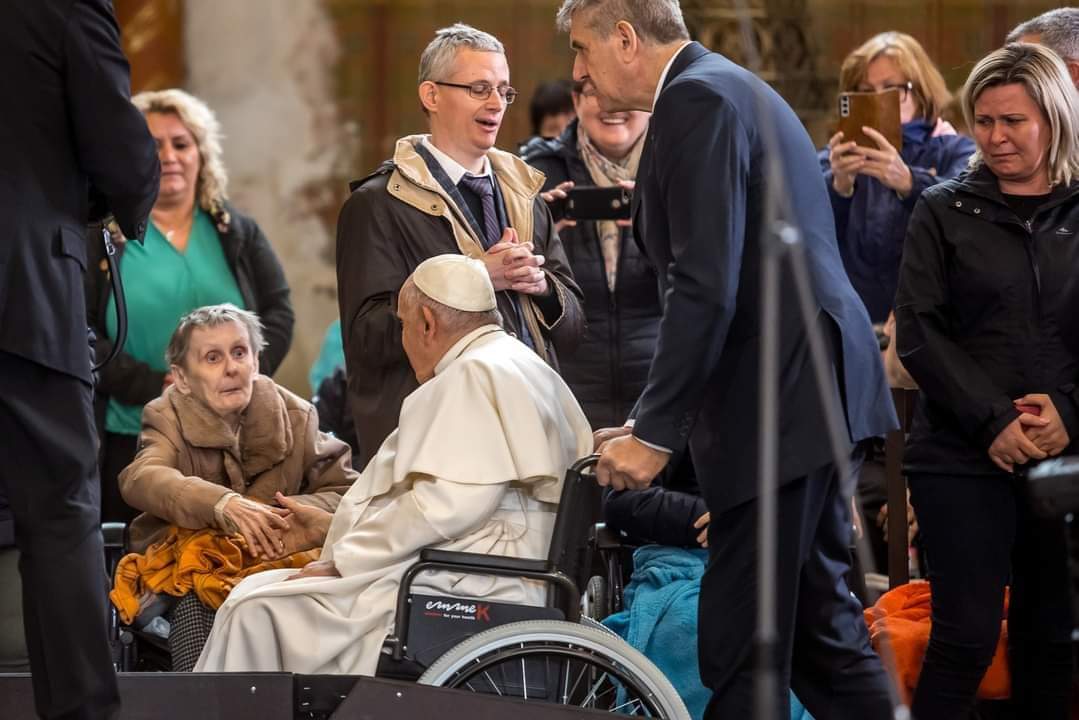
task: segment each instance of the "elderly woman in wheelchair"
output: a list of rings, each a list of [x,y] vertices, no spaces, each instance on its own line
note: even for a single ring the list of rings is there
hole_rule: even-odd
[[[310,404],[258,373],[258,354],[264,343],[258,316],[228,304],[199,308],[181,319],[166,352],[175,382],[144,409],[137,456],[118,478],[125,502],[142,511],[129,528],[129,549],[134,552],[119,562],[112,597],[123,620],[143,626],[151,614],[162,611],[171,622],[168,633],[172,670],[191,670],[208,636],[216,607],[239,577],[270,567],[299,566],[311,557],[290,555],[283,546],[292,508],[313,508],[330,513],[357,475],[351,467],[349,446],[318,431],[318,416]],[[275,497],[287,497],[288,507],[274,506]]]

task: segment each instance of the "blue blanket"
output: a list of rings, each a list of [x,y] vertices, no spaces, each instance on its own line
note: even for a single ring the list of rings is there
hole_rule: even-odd
[[[702,718],[711,693],[701,684],[697,654],[697,617],[700,582],[707,560],[707,550],[688,550],[669,546],[647,545],[634,552],[634,573],[624,592],[624,610],[605,619],[604,624],[651,660],[667,677],[684,701],[692,718]],[[813,720],[809,715],[791,692],[791,720]]]

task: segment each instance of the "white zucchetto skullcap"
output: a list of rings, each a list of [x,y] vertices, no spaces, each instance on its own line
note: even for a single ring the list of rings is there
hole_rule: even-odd
[[[458,254],[442,254],[428,259],[419,264],[411,276],[412,281],[422,293],[433,300],[455,309],[470,312],[482,312],[496,309],[495,292],[485,265],[481,261]]]

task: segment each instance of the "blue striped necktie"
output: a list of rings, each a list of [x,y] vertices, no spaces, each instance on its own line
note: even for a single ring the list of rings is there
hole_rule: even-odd
[[[477,176],[466,174],[461,178],[461,183],[475,194],[480,199],[483,213],[482,224],[484,235],[481,239],[485,250],[496,244],[501,238],[502,233],[495,205],[494,192],[490,176]]]

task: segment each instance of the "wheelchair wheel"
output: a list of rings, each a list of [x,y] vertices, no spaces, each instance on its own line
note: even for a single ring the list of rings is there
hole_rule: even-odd
[[[478,634],[454,647],[436,661],[418,681],[423,684],[466,690],[530,701],[575,706],[626,715],[677,720],[689,720],[688,711],[670,682],[649,660],[618,637],[603,630],[564,621],[536,620],[506,624]]]
[[[597,575],[590,578],[582,597],[582,615],[598,621],[602,620],[612,613],[609,601],[609,593],[607,579]]]

